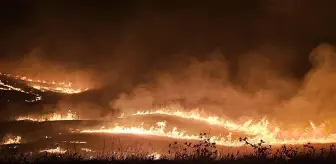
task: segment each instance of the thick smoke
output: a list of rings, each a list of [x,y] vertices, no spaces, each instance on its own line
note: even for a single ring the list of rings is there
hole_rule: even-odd
[[[230,72],[229,67],[230,63],[223,58],[223,54],[216,52],[211,55],[216,57],[206,61],[191,60],[189,64],[178,72],[167,72],[161,75],[158,75],[155,81],[147,84],[142,84],[137,87],[129,94],[121,94],[119,99],[113,102],[112,106],[116,108],[122,109],[126,112],[137,110],[140,108],[145,109],[149,109],[163,105],[168,105],[176,103],[188,108],[202,108],[208,112],[232,117],[249,116],[260,116],[266,114],[271,111],[274,106],[282,100],[289,98],[295,93],[296,84],[295,80],[280,74],[282,70],[274,67],[274,63],[280,62],[268,59],[258,54],[267,52],[261,52],[252,53],[245,58],[240,60],[239,70],[237,76],[242,85],[234,84],[229,77]],[[267,53],[272,53],[269,49]]]
[[[325,120],[334,121],[333,115],[335,114],[335,99],[336,89],[335,85],[336,75],[335,65],[336,59],[336,54],[335,47],[331,45],[327,44],[322,44],[315,48],[314,48],[310,56],[310,61],[313,63],[314,67],[307,73],[298,93],[291,99],[283,104],[284,105],[276,114],[280,116],[284,115],[289,116],[288,119],[313,120],[317,120],[321,121]]]
[[[303,122],[307,122],[311,120],[318,121],[323,121],[327,119],[332,119],[332,115],[334,114],[336,89],[334,83],[336,76],[334,66],[336,52],[331,45],[323,44],[312,50],[311,57],[307,56],[314,63],[314,67],[306,74],[304,81],[300,81],[292,77],[286,68],[291,64],[290,59],[281,61],[276,57],[270,58],[264,54],[271,53],[291,53],[272,48],[263,48],[244,56],[240,61],[238,75],[239,83],[233,83],[228,79],[229,63],[224,59],[214,58],[208,61],[202,61],[192,60],[184,69],[177,73],[173,73],[169,72],[158,76],[154,82],[139,85],[129,94],[122,93],[119,98],[111,103],[112,107],[122,109],[123,112],[133,112],[140,109],[154,109],[163,105],[179,104],[186,109],[201,108],[207,112],[234,119],[244,116],[252,117],[256,119],[265,116],[281,121]],[[216,52],[214,56],[220,56],[220,52]]]
[[[114,115],[119,112],[131,112],[139,108],[150,108],[161,105],[177,104],[187,108],[201,107],[208,112],[235,119],[242,116],[259,118],[263,116],[285,120],[308,120],[330,112],[331,106],[317,110],[317,104],[322,102],[322,98],[305,100],[302,95],[313,95],[305,88],[310,88],[313,75],[322,73],[329,74],[315,57],[311,57],[314,67],[306,76],[305,80],[300,79],[309,71],[308,52],[319,43],[327,41],[334,43],[335,30],[333,5],[322,2],[316,3],[301,1],[251,1],[244,3],[234,0],[206,4],[193,2],[160,3],[154,2],[142,4],[128,1],[112,1],[73,3],[43,1],[18,5],[14,2],[9,6],[3,5],[4,16],[13,19],[3,20],[5,34],[1,38],[0,52],[1,56],[0,71],[15,73],[47,80],[72,81],[77,87],[88,87],[94,89],[81,94],[63,97],[58,101],[57,109],[82,111],[87,115],[103,116]],[[324,54],[324,48],[314,50],[315,54]],[[305,116],[301,118],[301,112],[308,110]],[[211,52],[217,49],[221,51]],[[323,57],[329,61],[329,57]]]
[[[83,68],[71,66],[71,65],[53,61],[48,59],[44,57],[45,53],[42,48],[34,48],[30,52],[26,54],[19,60],[5,60],[0,63],[0,72],[5,73],[16,75],[25,76],[37,80],[55,81],[58,82],[71,82],[74,88],[92,88],[99,87],[100,83],[98,77],[96,77],[95,70],[88,68]]]

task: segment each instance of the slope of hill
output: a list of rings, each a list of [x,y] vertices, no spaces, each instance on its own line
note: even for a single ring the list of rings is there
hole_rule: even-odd
[[[26,114],[34,112],[38,112],[42,111],[44,106],[48,106],[51,111],[55,108],[59,100],[69,95],[70,94],[60,93],[55,91],[45,90],[39,89],[35,87],[28,81],[26,81],[8,76],[4,74],[0,74],[0,110],[2,113],[0,116],[0,120],[8,119],[12,117],[16,117],[16,115],[21,114]],[[44,111],[47,112],[49,111]]]

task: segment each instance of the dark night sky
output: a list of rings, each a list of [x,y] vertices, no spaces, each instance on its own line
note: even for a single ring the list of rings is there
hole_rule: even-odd
[[[88,68],[102,72],[112,69],[121,71],[128,76],[133,76],[142,79],[140,75],[151,70],[164,70],[179,66],[184,60],[195,57],[201,60],[207,59],[207,54],[215,49],[220,50],[231,63],[231,70],[234,80],[235,64],[241,55],[264,45],[269,45],[289,49],[296,55],[282,54],[281,58],[290,58],[293,62],[289,67],[293,74],[299,77],[305,74],[310,67],[307,56],[314,47],[322,42],[335,43],[336,30],[336,18],[336,1],[284,0],[263,0],[247,1],[239,0],[215,1],[211,3],[187,1],[132,1],[128,0],[118,1],[29,1],[11,0],[1,2],[1,13],[0,52],[2,60],[20,60],[32,50],[37,47],[43,48],[44,54],[41,58],[57,62],[70,67],[79,68]],[[276,60],[280,57],[269,54],[270,58]]]

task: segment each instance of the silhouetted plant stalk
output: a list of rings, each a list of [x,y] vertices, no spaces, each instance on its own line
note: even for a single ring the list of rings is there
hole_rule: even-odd
[[[215,142],[211,142],[210,137],[205,133],[201,133],[200,136],[200,140],[199,142],[194,144],[190,142],[186,142],[182,145],[180,145],[176,142],[172,143],[174,144],[169,144],[169,149],[168,154],[172,154],[173,155],[173,159],[180,160],[215,160],[218,156],[218,151],[216,148],[216,144]]]
[[[195,161],[205,161],[210,162],[215,160],[226,161],[235,161],[248,162],[252,161],[277,162],[301,161],[302,162],[311,160],[320,162],[322,161],[326,161],[330,163],[336,163],[335,145],[331,144],[329,148],[322,148],[318,149],[309,143],[303,145],[301,150],[297,147],[289,145],[283,145],[278,148],[274,148],[273,146],[265,144],[263,140],[256,144],[249,142],[247,138],[240,138],[239,141],[244,142],[247,147],[251,147],[252,151],[246,154],[242,154],[238,151],[235,153],[230,153],[224,154],[224,152],[219,153],[218,149],[215,142],[212,142],[209,135],[205,133],[201,133],[199,142],[184,142],[181,144],[176,141],[168,145],[169,147],[168,154],[161,157],[160,160]],[[20,163],[43,162],[52,163],[70,161],[98,161],[96,160],[105,161],[141,161],[156,160],[155,156],[148,152],[146,152],[141,149],[124,147],[121,143],[119,143],[120,147],[114,152],[105,152],[105,145],[103,149],[104,153],[98,153],[94,156],[90,155],[86,155],[82,153],[74,146],[74,153],[70,149],[64,154],[59,154],[41,153],[34,156],[28,153],[24,153],[20,154],[14,151],[10,151],[6,152],[4,148],[1,149],[0,160],[3,163]]]

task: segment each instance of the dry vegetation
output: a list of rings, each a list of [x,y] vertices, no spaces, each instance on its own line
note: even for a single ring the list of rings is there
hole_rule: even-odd
[[[158,156],[155,154],[141,151],[141,149],[134,151],[119,149],[115,152],[104,152],[104,149],[100,152],[93,155],[82,153],[75,151],[68,151],[62,154],[40,153],[26,153],[20,154],[13,151],[8,151],[8,149],[2,149],[1,156],[0,157],[1,163],[140,163],[144,162],[159,163],[180,163],[184,162],[191,163],[334,163],[336,160],[336,148],[334,144],[329,145],[328,149],[324,148],[316,148],[319,147],[309,143],[302,146],[302,149],[297,146],[292,146],[284,145],[277,148],[273,148],[272,145],[266,145],[262,140],[257,144],[252,144],[245,138],[240,138],[240,141],[243,142],[253,150],[248,153],[242,153],[238,151],[234,153],[226,153],[225,151],[221,151],[216,147],[216,143],[212,143],[206,132],[200,135],[201,140],[197,143],[183,142],[185,143],[174,142],[168,145],[170,150],[164,155]]]

